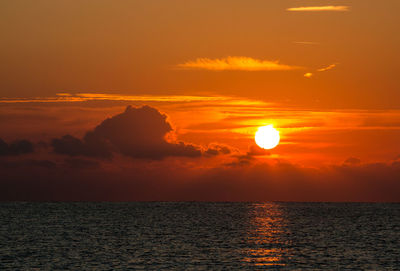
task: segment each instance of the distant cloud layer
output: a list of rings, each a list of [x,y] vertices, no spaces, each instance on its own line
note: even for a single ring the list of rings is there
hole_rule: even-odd
[[[227,70],[250,71],[284,71],[298,69],[301,67],[282,64],[277,61],[261,60],[248,57],[235,57],[229,56],[229,57],[217,59],[202,58],[198,58],[193,61],[189,61],[182,64],[177,65],[178,68],[185,69],[196,69],[203,70],[222,71]]]
[[[349,6],[308,6],[306,7],[298,7],[288,8],[287,11],[303,12],[304,11],[308,12],[329,11],[339,11],[343,12],[351,10]]]
[[[227,96],[211,96],[177,95],[127,95],[117,94],[95,93],[67,93],[58,93],[54,96],[44,97],[16,98],[10,98],[0,97],[0,103],[8,104],[17,103],[57,103],[74,102],[78,103],[80,102],[95,101],[136,102],[157,102],[170,103],[193,102],[220,102],[231,103],[238,102],[236,103],[260,102],[253,100]]]
[[[0,161],[0,171],[3,175],[0,179],[0,200],[12,200],[83,201],[200,201],[349,201],[374,201],[399,202],[400,176],[400,162],[364,164],[356,158],[347,159],[343,164],[317,168],[304,167],[282,161],[267,163],[260,163],[248,157],[238,157],[238,162],[209,168],[166,160],[149,163],[143,160],[138,160],[134,163],[121,160],[117,162],[109,161],[101,161],[98,167],[94,161],[69,159],[63,163],[55,163],[39,160]]]

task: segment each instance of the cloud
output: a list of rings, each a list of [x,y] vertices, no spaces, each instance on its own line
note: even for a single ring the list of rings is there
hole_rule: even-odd
[[[24,167],[4,167],[0,181],[0,200],[13,200],[102,201],[262,201],[361,201],[366,202],[373,201],[396,202],[400,200],[399,190],[400,186],[400,163],[344,164],[316,168],[307,167],[272,159],[267,163],[259,163],[257,159],[246,156],[238,158],[236,164],[205,167],[166,160],[150,162],[143,160],[138,160],[134,163],[121,160],[115,161],[102,161],[100,166],[92,165],[80,168],[61,163],[55,168],[40,162]]]
[[[266,102],[235,97],[225,96],[211,96],[189,95],[127,95],[119,94],[97,93],[58,93],[54,96],[46,97],[12,98],[0,97],[0,103],[8,104],[41,103],[39,104],[48,103],[79,103],[92,101],[105,102],[103,101],[116,102],[132,102],[165,103],[213,103],[231,104],[235,103],[240,104],[261,103],[266,104]],[[0,121],[4,118],[15,117],[28,118],[24,115],[8,116],[0,115]],[[55,118],[47,115],[42,115],[43,120],[50,120]]]
[[[232,149],[230,146],[222,144],[214,143],[213,143],[209,145],[207,150],[203,153],[207,156],[214,156],[222,154],[227,155],[227,154],[231,154],[232,152],[236,152],[237,150]]]
[[[56,168],[56,163],[52,162],[54,161],[46,160],[25,159],[24,160],[10,161],[4,160],[0,160],[0,167],[7,169],[12,169],[19,168],[17,169],[38,168],[43,168],[52,169]]]
[[[64,160],[66,165],[70,167],[70,168],[81,169],[93,168],[97,168],[101,165],[100,164],[98,161],[85,159],[77,158],[68,158]]]
[[[324,72],[332,69],[336,67],[338,65],[336,64],[332,64],[330,65],[316,70],[316,72]],[[309,78],[313,77],[314,75],[313,73],[309,72],[308,72],[304,74],[304,77]]]
[[[359,165],[361,162],[361,160],[357,158],[353,157],[349,157],[351,158],[346,159],[343,164],[344,165],[352,166]]]
[[[35,150],[34,149],[33,145],[30,141],[26,140],[18,140],[8,144],[1,139],[0,140],[0,156],[8,156],[19,155],[31,153]]]
[[[52,139],[52,144],[55,153],[73,156],[88,156],[110,158],[113,152],[117,152],[135,158],[160,159],[170,156],[193,157],[198,157],[202,155],[201,149],[197,146],[181,142],[170,142],[166,140],[166,136],[173,130],[165,114],[160,113],[157,109],[149,106],[144,106],[137,108],[128,106],[124,112],[114,116],[105,120],[93,130],[86,133],[82,141],[77,138],[70,135],[66,135],[61,138]]]
[[[234,57],[230,56],[228,57],[219,59],[199,58],[193,61],[189,61],[182,64],[177,65],[177,68],[186,69],[208,70],[215,71],[233,70],[242,71],[284,71],[298,69],[301,67],[287,65],[279,63],[279,61],[260,60],[248,57]]]
[[[349,6],[307,6],[305,7],[298,7],[288,8],[287,11],[302,12],[309,12],[328,11],[338,11],[343,12],[351,10]]]
[[[52,140],[51,144],[53,148],[55,153],[68,155],[71,156],[87,156],[109,158],[112,156],[112,148],[109,143],[105,139],[101,139],[93,137],[90,134],[85,136],[83,140],[70,135],[65,135],[60,138],[56,138]]]
[[[338,65],[336,64],[332,64],[326,67],[321,68],[316,71],[321,72],[322,72],[333,69],[334,68]]]
[[[318,45],[321,43],[317,42],[303,41],[294,41],[293,43],[301,45]]]

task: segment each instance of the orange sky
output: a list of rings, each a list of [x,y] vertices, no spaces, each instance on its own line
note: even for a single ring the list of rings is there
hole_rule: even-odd
[[[326,187],[320,183],[309,186],[323,195],[321,199],[306,191],[290,192],[278,189],[276,198],[269,193],[256,195],[253,200],[347,200],[398,201],[399,197],[384,194],[400,187],[394,180],[400,176],[398,165],[400,150],[400,83],[399,79],[400,39],[398,33],[400,1],[295,1],[291,0],[269,1],[254,0],[248,1],[121,0],[63,1],[40,0],[36,1],[1,1],[0,6],[0,31],[2,38],[0,45],[0,138],[9,145],[10,151],[0,151],[0,170],[12,180],[26,180],[12,170],[12,165],[30,164],[26,167],[47,180],[53,173],[36,169],[37,161],[52,161],[63,171],[72,158],[87,159],[99,164],[98,171],[116,170],[129,180],[129,174],[121,173],[126,164],[132,170],[143,163],[161,174],[169,167],[178,169],[177,179],[192,179],[197,175],[202,187],[224,187],[224,182],[209,183],[215,176],[227,176],[238,170],[237,176],[258,176],[268,179],[261,190],[271,188],[271,180],[284,180],[281,188],[289,186],[293,178],[283,165],[289,165],[295,169],[296,176],[306,176],[312,182],[329,179],[333,188],[344,193],[322,193]],[[202,151],[201,158],[174,157],[176,153],[156,162],[144,160],[140,157],[126,157],[123,150],[115,151],[112,160],[103,160],[83,152],[73,157],[55,152],[51,143],[53,139],[69,134],[85,142],[84,136],[106,119],[122,113],[128,105],[139,106],[148,105],[165,115],[173,130],[167,134],[168,142],[181,142]],[[240,179],[230,195],[216,193],[208,197],[174,181],[168,189],[181,191],[139,198],[145,200],[160,199],[175,200],[252,200],[251,195],[239,195],[243,184]],[[264,153],[254,147],[254,134],[258,127],[272,123],[280,132],[282,142],[274,149]],[[390,172],[381,186],[375,183],[355,193],[360,176],[378,176],[382,172]],[[34,152],[10,155],[13,141],[25,138],[34,144]],[[207,151],[219,146],[226,146],[231,152],[207,158]],[[292,187],[308,187],[301,177]],[[257,181],[246,193],[257,191]],[[139,199],[128,194],[120,198],[135,200]],[[99,173],[95,171],[87,175],[89,180]],[[24,198],[15,191],[14,198]],[[358,173],[347,172],[347,166]],[[336,185],[334,178],[343,178]],[[13,197],[1,194],[4,199]]]

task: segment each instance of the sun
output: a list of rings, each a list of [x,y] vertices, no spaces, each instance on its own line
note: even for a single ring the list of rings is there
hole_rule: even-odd
[[[255,134],[255,141],[258,146],[264,149],[271,149],[275,147],[279,144],[280,138],[279,131],[274,128],[273,129],[273,125],[266,125],[268,126],[263,126],[258,128],[258,130]]]

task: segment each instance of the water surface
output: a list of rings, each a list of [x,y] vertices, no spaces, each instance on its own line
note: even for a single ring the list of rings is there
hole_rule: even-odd
[[[312,269],[347,270],[351,269],[400,270],[400,204],[334,203],[153,203],[0,203],[0,270],[58,270],[62,269],[83,270],[100,270],[175,269],[180,270],[259,269]]]

